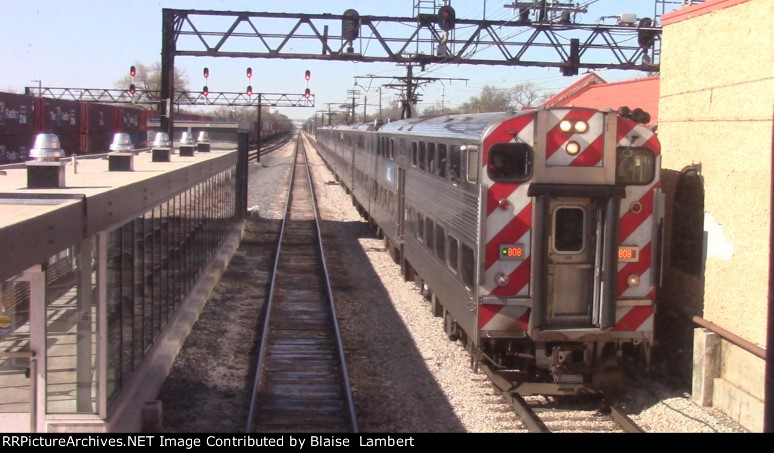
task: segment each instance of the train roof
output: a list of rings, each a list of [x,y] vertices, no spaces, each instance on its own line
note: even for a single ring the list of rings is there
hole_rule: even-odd
[[[375,130],[374,123],[359,123],[357,124],[353,124],[345,125],[343,124],[331,126],[320,127],[320,129],[328,129],[340,131],[371,131]]]
[[[463,114],[443,115],[431,117],[424,117],[395,121],[385,124],[380,128],[380,132],[407,135],[443,137],[462,139],[472,139],[480,141],[489,127],[513,117],[528,113],[535,113],[533,111],[515,113],[499,112],[472,114]]]

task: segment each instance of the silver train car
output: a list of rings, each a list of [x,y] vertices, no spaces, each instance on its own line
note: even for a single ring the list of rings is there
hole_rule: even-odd
[[[315,136],[319,151],[362,214],[383,234],[392,256],[401,265],[406,279],[415,279],[432,302],[434,314],[445,318],[445,330],[451,339],[461,338],[469,348],[474,361],[509,374],[515,381],[525,383],[521,393],[575,393],[592,380],[597,372],[624,353],[648,363],[653,340],[655,293],[660,281],[661,237],[664,201],[659,185],[660,145],[653,131],[612,111],[564,107],[526,111],[514,114],[496,113],[451,115],[395,121],[376,128],[370,125],[318,127]]]

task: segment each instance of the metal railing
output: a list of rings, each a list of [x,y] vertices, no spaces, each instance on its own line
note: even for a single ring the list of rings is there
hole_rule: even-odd
[[[743,349],[759,358],[766,360],[766,349],[759,346],[717,325],[698,316],[693,316],[692,321],[698,325],[711,331],[732,344]]]

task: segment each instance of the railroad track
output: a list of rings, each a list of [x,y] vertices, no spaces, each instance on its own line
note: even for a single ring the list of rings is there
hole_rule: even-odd
[[[289,142],[292,136],[289,132],[288,134],[281,136],[270,143],[263,144],[260,150],[260,155],[263,156],[272,152],[282,147]],[[255,161],[259,152],[256,148],[255,150],[251,150],[248,154],[248,161]]]
[[[299,138],[296,144],[284,219],[282,224],[265,315],[261,344],[247,425],[247,432],[357,432],[358,428],[349,381],[321,238],[318,211],[310,172],[307,164],[303,141]]]
[[[645,431],[641,428],[618,407],[613,404],[609,404],[601,392],[593,390],[589,390],[587,402],[596,405],[596,409],[578,410],[577,405],[573,408],[563,407],[554,400],[547,400],[541,401],[533,399],[529,401],[512,389],[513,384],[486,366],[482,366],[485,373],[489,378],[498,393],[500,393],[521,420],[525,428],[531,432],[540,433],[546,433],[554,431],[582,431],[587,432],[591,430],[605,432],[617,430],[627,433],[644,433]],[[609,423],[602,423],[606,418]]]

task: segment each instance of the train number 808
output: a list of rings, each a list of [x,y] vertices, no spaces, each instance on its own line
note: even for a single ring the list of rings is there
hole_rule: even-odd
[[[639,248],[635,247],[630,247],[622,246],[618,248],[618,262],[637,262],[639,259]]]
[[[525,253],[524,246],[521,244],[501,244],[500,247],[500,254],[499,258],[502,260],[523,260]]]

